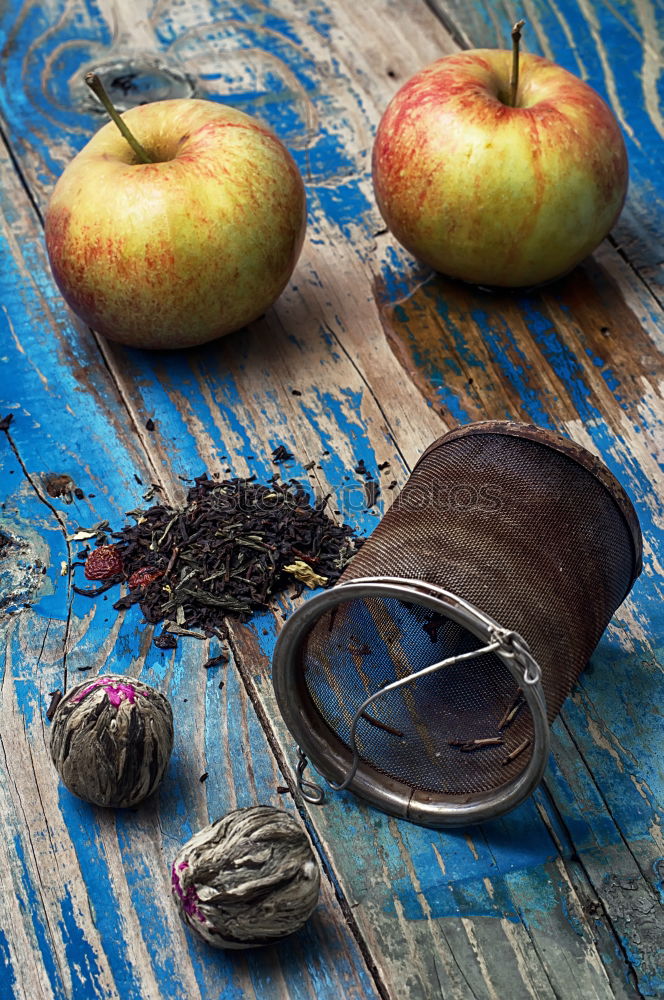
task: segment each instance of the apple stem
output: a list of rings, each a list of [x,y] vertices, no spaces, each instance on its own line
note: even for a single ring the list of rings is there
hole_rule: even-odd
[[[522,19],[515,23],[511,31],[512,45],[512,66],[510,82],[510,95],[509,106],[516,107],[519,76],[519,47],[521,36],[521,32],[526,22]]]
[[[85,82],[101,102],[105,109],[124,137],[141,163],[154,163],[152,159],[131,132],[122,118],[113,105],[99,77],[94,72],[88,72],[85,76]]]

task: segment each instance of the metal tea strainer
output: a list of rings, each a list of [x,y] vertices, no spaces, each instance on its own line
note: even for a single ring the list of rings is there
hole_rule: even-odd
[[[526,424],[491,421],[459,427],[433,443],[420,458],[402,492],[345,571],[336,586],[305,603],[284,626],[274,654],[273,679],[280,712],[300,748],[298,777],[303,795],[311,802],[323,801],[322,791],[302,776],[308,758],[335,789],[347,788],[385,811],[430,826],[451,826],[481,821],[508,811],[530,794],[541,779],[548,756],[551,724],[615,611],[641,571],[641,534],[636,514],[624,490],[601,461],[579,445],[552,432]]]

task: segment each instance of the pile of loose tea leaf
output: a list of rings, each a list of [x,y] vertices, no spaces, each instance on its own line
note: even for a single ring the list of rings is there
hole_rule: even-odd
[[[266,608],[269,597],[293,584],[297,593],[305,587],[332,586],[362,542],[348,525],[337,525],[326,513],[327,498],[313,504],[307,491],[295,479],[283,484],[274,477],[267,485],[256,482],[255,477],[217,482],[204,475],[194,480],[181,510],[161,503],[128,513],[135,522],[110,535],[115,542],[95,548],[85,561],[85,576],[104,583],[95,589],[73,588],[79,593],[92,597],[125,580],[130,591],[113,606],[120,611],[138,602],[149,623],[165,622],[165,632],[154,641],[162,647],[175,646],[174,635],[200,630],[204,635],[224,635],[223,620],[227,614],[246,621],[252,612]]]

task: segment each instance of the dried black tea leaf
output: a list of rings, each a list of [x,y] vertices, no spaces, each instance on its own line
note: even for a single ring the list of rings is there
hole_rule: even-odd
[[[227,652],[223,652],[215,656],[208,658],[203,665],[204,670],[227,664],[229,660],[229,655]]]
[[[380,486],[377,480],[373,479],[367,479],[364,484],[366,505],[368,509],[376,505],[380,492]]]
[[[272,460],[274,464],[280,464],[294,459],[294,455],[283,445],[280,445],[272,451]]]
[[[63,697],[62,691],[58,689],[50,692],[50,701],[46,713],[46,718],[51,722]]]
[[[50,739],[51,757],[63,782],[71,792],[88,802],[101,806],[128,807],[138,804],[155,790],[161,780],[169,760],[173,744],[173,724],[171,707],[165,696],[153,688],[131,677],[115,675],[104,675],[92,680],[87,680],[67,692],[55,709]]]
[[[175,635],[167,631],[162,631],[159,635],[154,637],[153,644],[158,648],[164,650],[173,649],[177,647],[177,639]]]
[[[307,920],[317,905],[320,886],[320,868],[304,829],[291,813],[269,806],[256,806],[235,810],[195,834],[178,853],[172,865],[172,891],[182,919],[206,941],[215,947],[234,949],[268,945],[299,929]]]

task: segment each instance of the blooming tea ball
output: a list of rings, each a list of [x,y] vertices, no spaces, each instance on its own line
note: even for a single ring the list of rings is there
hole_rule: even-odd
[[[79,797],[96,805],[116,807],[134,806],[152,793],[161,781],[169,760],[173,744],[173,719],[170,704],[160,692],[134,678],[116,675],[104,675],[76,686],[61,699],[53,718],[50,742],[51,757],[62,780],[69,790]]]
[[[186,843],[175,859],[172,869],[172,890],[183,920],[210,944],[222,948],[244,948],[269,944],[301,928],[316,907],[320,888],[320,868],[305,831],[291,813],[269,806],[256,806],[232,811],[216,822],[203,828]]]

